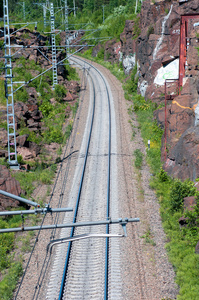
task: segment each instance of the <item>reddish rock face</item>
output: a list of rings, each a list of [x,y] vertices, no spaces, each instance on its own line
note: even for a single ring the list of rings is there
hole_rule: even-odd
[[[191,178],[189,179],[194,180],[198,177],[199,171],[199,136],[198,127],[191,127],[185,131],[180,137],[177,142],[169,152],[168,157],[164,165],[165,170],[170,174],[183,180],[186,178]]]
[[[188,210],[191,211],[193,210],[195,205],[196,205],[196,198],[195,196],[191,196],[189,197],[185,197],[184,200],[184,210]]]
[[[12,177],[8,169],[4,166],[0,165],[0,190],[2,190],[11,193],[15,195],[20,196],[20,195],[22,191],[21,189],[18,181]],[[6,210],[7,207],[17,207],[19,204],[19,202],[11,199],[0,194],[0,209],[1,211]]]
[[[184,80],[182,89],[180,91],[180,95],[173,100],[167,100],[167,115],[165,123],[165,108],[158,110],[153,114],[159,125],[164,128],[166,122],[167,150],[166,159],[164,167],[172,176],[181,178],[183,180],[187,178],[194,180],[199,176],[199,146],[198,127],[194,127],[196,123],[195,118],[195,111],[199,98],[199,69],[198,42],[199,27],[195,23],[199,22],[199,15],[197,19],[193,19],[188,22],[188,31],[187,60]],[[154,84],[154,80],[160,67],[165,66],[174,60],[179,56],[180,34],[180,21],[182,15],[199,14],[199,2],[195,0],[185,2],[181,4],[177,1],[159,1],[153,4],[152,1],[146,0],[143,3],[140,15],[140,25],[141,33],[137,40],[136,54],[139,65],[139,87],[143,81],[148,84],[145,94],[145,99],[149,98],[158,103],[164,102],[164,85],[160,86]],[[165,160],[164,136],[162,142],[162,159]],[[122,38],[124,39],[125,29]]]

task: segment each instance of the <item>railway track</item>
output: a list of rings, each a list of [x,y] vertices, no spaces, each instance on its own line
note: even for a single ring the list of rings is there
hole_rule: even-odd
[[[90,86],[90,99],[87,118],[85,122],[85,128],[81,145],[79,145],[79,151],[74,149],[74,141],[78,132],[74,128],[72,134],[73,138],[69,143],[67,152],[67,161],[66,165],[62,165],[59,174],[62,183],[53,189],[52,197],[59,195],[58,207],[69,206],[74,208],[75,215],[67,214],[63,217],[58,213],[53,220],[53,224],[75,222],[103,220],[108,219],[111,212],[111,218],[118,218],[119,214],[117,192],[117,147],[115,115],[113,101],[109,86],[101,73],[91,65],[78,58],[73,58],[73,63],[78,64],[84,71],[86,85]],[[121,283],[120,264],[119,260],[120,252],[118,238],[110,241],[107,239],[96,239],[95,238],[61,244],[54,246],[53,251],[51,255],[47,252],[42,263],[32,299],[108,299],[109,295],[113,296],[117,299],[121,298]],[[110,230],[108,224],[103,226],[85,227],[79,227],[71,230],[68,228],[51,231],[51,241],[57,238],[64,238],[70,236],[88,233],[94,234],[117,233],[122,230],[120,225],[114,225]],[[68,176],[73,171],[72,179]],[[69,165],[75,163],[75,168]],[[70,186],[67,186],[70,180]],[[17,299],[18,291],[15,299]]]
[[[79,161],[76,175],[74,177],[75,183],[79,182],[79,184],[74,184],[69,198],[74,200],[76,197],[75,210],[73,218],[73,222],[80,221],[91,221],[109,218],[110,209],[111,157],[111,103],[108,86],[105,80],[98,70],[87,63],[89,70],[90,84],[92,92],[89,115],[81,150],[80,149]],[[82,241],[70,242],[68,246],[64,245],[57,246],[56,253],[48,290],[47,291],[47,299],[57,299],[58,286],[60,288],[58,299],[89,299],[93,298],[97,299],[108,298],[110,278],[108,279],[110,271],[110,264],[109,259],[114,254],[111,254],[108,237],[106,240],[102,239],[95,240],[91,239]],[[109,226],[84,228],[72,229],[70,233],[62,229],[60,236],[62,238],[68,235],[72,236],[87,233],[109,233]],[[62,253],[67,253],[61,283],[59,277],[61,260],[63,264],[63,258],[60,258]],[[112,281],[116,282],[115,286],[119,284],[120,275],[117,271],[118,276],[117,280],[112,275]],[[81,60],[76,58],[75,63],[82,64],[86,64]],[[116,245],[114,253],[119,255]],[[64,222],[68,222],[68,216],[67,214]],[[114,262],[119,261],[118,255]],[[56,277],[57,283],[54,282]],[[81,177],[78,176],[81,172]],[[116,191],[116,186],[113,190]],[[115,174],[117,173],[115,168]]]
[[[72,242],[69,250],[67,243],[53,245],[52,253],[44,251],[48,243],[56,239],[69,237],[71,232],[70,228],[39,232],[37,236],[21,282],[15,295],[15,299],[25,300],[30,299],[134,299],[146,300],[151,299],[157,300],[165,296],[174,294],[172,285],[170,292],[165,283],[170,273],[169,264],[165,272],[164,251],[159,249],[165,245],[161,242],[157,248],[146,245],[140,237],[145,233],[145,229],[156,209],[156,215],[159,211],[155,204],[155,198],[148,189],[147,201],[141,202],[138,197],[138,191],[135,171],[132,165],[132,152],[139,144],[128,144],[131,138],[127,112],[123,100],[122,90],[117,81],[104,68],[99,66],[97,71],[92,65],[82,61],[78,58],[74,58],[72,63],[80,64],[84,74],[81,87],[80,105],[76,116],[72,133],[63,153],[62,160],[49,202],[54,207],[78,207],[76,215],[69,213],[65,215],[47,216],[42,221],[42,225],[104,220],[110,215],[113,220],[122,215],[140,217],[144,220],[138,227],[132,224],[128,230],[128,235],[127,239],[113,238],[109,239],[108,244],[105,239],[93,238]],[[106,225],[89,227],[77,227],[74,231],[75,236],[87,233],[93,234],[103,234],[107,232]],[[111,234],[117,234],[121,232],[121,225],[111,225],[108,229]],[[158,216],[152,224],[157,232],[156,242],[159,243],[160,237],[159,231],[161,224],[156,228]],[[158,258],[157,263],[151,259],[156,252]],[[103,73],[105,77],[101,75],[98,70]],[[79,205],[75,202],[79,198]],[[110,147],[110,156],[107,152]],[[89,130],[92,122],[93,128]],[[140,143],[141,137],[136,141]],[[88,154],[85,163],[86,152]],[[108,85],[105,76],[108,80]]]

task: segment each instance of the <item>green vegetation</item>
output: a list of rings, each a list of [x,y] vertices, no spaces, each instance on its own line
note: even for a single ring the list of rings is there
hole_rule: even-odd
[[[4,80],[1,80],[0,78],[0,104],[2,105],[6,105],[6,101],[5,92]]]
[[[61,85],[57,85],[54,92],[51,87],[52,83],[52,70],[31,82],[32,79],[44,70],[41,66],[37,64],[32,60],[27,60],[22,57],[18,59],[13,59],[13,74],[16,81],[26,81],[28,85],[18,90],[14,95],[15,101],[20,101],[26,103],[30,97],[28,93],[27,87],[34,87],[36,90],[37,104],[39,109],[42,113],[43,128],[33,131],[30,130],[22,119],[17,130],[20,135],[28,134],[28,141],[36,143],[41,146],[41,153],[38,161],[28,162],[30,169],[28,172],[14,172],[13,176],[19,181],[25,197],[30,199],[33,191],[38,185],[43,184],[48,185],[52,184],[53,178],[55,174],[60,157],[57,158],[55,164],[50,157],[46,157],[43,145],[53,142],[60,143],[60,150],[62,145],[70,135],[72,128],[73,120],[70,121],[66,127],[65,123],[68,116],[67,109],[68,104],[62,100],[67,92],[66,88]],[[22,257],[16,257],[15,250],[19,245],[14,233],[0,234],[0,274],[1,278],[0,285],[0,299],[11,299],[18,280],[22,273]],[[16,227],[20,227],[22,222],[21,216],[17,216],[10,218],[0,218],[0,228]],[[20,241],[20,251],[23,253],[31,250],[31,243],[32,233],[24,234]],[[67,65],[65,68],[65,79],[70,80],[79,80],[76,70]],[[0,79],[0,104],[6,106],[6,101],[4,94],[4,81]],[[71,109],[73,119],[78,107],[78,101]],[[21,155],[17,155],[18,163],[22,165],[26,163]],[[7,122],[1,118],[0,123],[0,127],[7,129]],[[0,158],[0,164],[8,166],[4,158]],[[42,206],[45,199],[37,199],[38,203]],[[34,220],[35,216],[28,217],[29,220]],[[23,37],[28,38],[28,33],[25,33]],[[61,155],[61,149],[58,154]],[[47,190],[49,195],[50,189]]]
[[[129,108],[129,115],[136,113],[145,146],[150,139],[150,147],[147,151],[146,159],[151,168],[153,177],[150,184],[151,188],[155,190],[160,204],[160,211],[168,242],[166,246],[170,260],[176,272],[176,281],[180,288],[180,293],[177,299],[182,300],[197,299],[199,294],[198,276],[199,272],[199,255],[195,254],[195,247],[199,237],[199,194],[190,180],[182,181],[172,178],[162,169],[161,154],[161,138],[164,130],[154,121],[153,112],[159,107],[150,100],[146,100],[140,95],[136,94],[138,78],[136,67],[132,72],[130,78],[124,82],[125,76],[121,65],[104,62],[104,55],[107,60],[111,54],[104,52],[103,42],[95,60],[108,68],[118,79],[124,83],[125,98],[132,103]],[[118,39],[123,30],[126,19],[134,19],[133,39],[140,35],[139,18],[134,13],[136,0],[87,1],[79,0],[75,3],[78,8],[76,19],[72,13],[69,17],[69,23],[76,24],[72,29],[80,28],[80,23],[87,23],[86,29],[99,29],[91,35],[87,34],[87,43],[96,44],[105,37],[110,37]],[[56,142],[62,144],[71,133],[73,121],[70,122],[63,133],[62,128],[65,118],[66,105],[62,100],[67,91],[63,86],[57,86],[53,92],[50,87],[52,83],[52,72],[48,72],[28,85],[36,88],[39,98],[39,108],[42,112],[45,131],[39,136],[34,132],[30,132],[22,123],[20,127],[20,134],[29,133],[29,140],[38,144]],[[0,299],[10,299],[18,277],[22,272],[21,262],[14,262],[12,253],[14,242],[14,234],[0,235],[0,269],[3,279],[0,283]],[[47,162],[44,156],[41,163],[35,162],[32,166],[32,172],[13,174],[20,182],[22,189],[26,192],[26,196],[29,197],[37,184],[50,184],[57,165]],[[17,80],[30,81],[34,76],[31,70],[41,72],[42,68],[33,61],[27,61],[21,57],[13,71]],[[140,194],[143,193],[141,182],[141,169],[143,161],[143,153],[137,148],[134,153],[137,176],[139,182]],[[183,197],[195,195],[197,199],[197,204],[192,211],[183,211]],[[26,9],[31,12],[26,17],[32,21],[36,16],[42,20],[42,9],[32,9],[32,1],[25,0]],[[77,73],[65,61],[65,79],[70,80],[77,80]],[[14,11],[16,20],[23,19],[21,7],[16,5],[16,0],[10,3],[11,11]],[[10,226],[11,219],[6,220],[0,220],[1,227],[20,225],[21,219],[13,219]],[[19,90],[16,94],[16,100],[26,102],[28,95],[25,88]],[[149,228],[142,237],[147,243],[156,246]],[[0,79],[0,104],[6,104],[4,93],[4,82]],[[178,220],[183,214],[186,218],[187,225],[180,228]],[[29,236],[23,240],[23,250],[27,251],[29,247]],[[85,57],[91,59],[92,48],[83,53]],[[61,13],[56,16],[56,26],[61,25]],[[150,26],[147,33],[148,37],[154,32],[154,27]],[[73,7],[73,1],[68,0],[69,7]],[[102,7],[105,3],[104,14],[105,19],[103,23],[103,12]],[[38,26],[39,30],[43,30],[42,21]],[[56,41],[60,44],[60,37],[56,36]],[[55,5],[59,4],[59,0],[53,1]],[[74,114],[77,106],[71,108]],[[0,126],[5,127],[5,122],[1,122]],[[5,160],[0,160],[0,163],[5,164]],[[138,13],[141,8],[139,1]],[[49,99],[55,98],[55,103]],[[34,24],[28,27],[33,29]],[[48,27],[45,31],[51,31]]]
[[[156,121],[153,116],[154,111],[163,105],[158,106],[150,100],[146,100],[140,95],[136,95],[137,85],[136,69],[134,69],[129,79],[125,81],[123,86],[126,100],[133,101],[128,110],[130,117],[135,111],[139,124],[139,128],[146,147],[149,139],[150,141],[150,149],[148,149],[146,159],[150,166],[153,176],[150,184],[151,188],[155,190],[160,204],[160,211],[164,228],[168,242],[166,246],[170,260],[176,273],[176,282],[180,288],[180,292],[177,299],[182,300],[197,299],[199,292],[198,273],[199,275],[199,255],[195,253],[195,246],[199,240],[199,199],[197,202],[197,206],[191,211],[187,211],[183,212],[183,198],[187,196],[196,196],[198,200],[199,194],[194,186],[194,183],[189,180],[181,181],[177,179],[173,179],[162,169],[161,152],[161,140],[163,132],[162,128],[158,126]],[[143,190],[141,182],[141,174],[140,169],[142,165],[143,156],[140,150],[136,149],[134,153],[137,172],[138,188],[140,201],[142,201],[143,195]],[[117,78],[123,82],[125,76],[117,64],[113,66],[106,62],[102,62],[99,58],[91,58],[107,67]],[[156,245],[149,230],[142,236],[147,244]],[[178,220],[183,214],[187,219],[187,226],[180,228]],[[90,59],[91,49],[84,54]]]
[[[151,187],[155,190],[160,203],[160,211],[165,232],[167,236],[168,242],[166,246],[169,256],[169,258],[174,267],[176,274],[176,282],[180,288],[180,292],[177,299],[182,300],[197,299],[199,292],[198,273],[199,275],[199,255],[195,253],[195,247],[199,239],[199,201],[197,199],[197,206],[191,211],[187,211],[183,213],[183,198],[187,196],[195,196],[199,199],[199,194],[194,185],[194,183],[189,180],[182,181],[170,178],[162,168],[161,155],[161,139],[163,131],[157,124],[153,117],[153,113],[157,106],[149,100],[145,101],[143,97],[134,93],[129,94],[129,82],[126,86],[126,91],[133,103],[129,110],[129,113],[136,112],[138,121],[140,125],[141,133],[146,147],[149,138],[151,142],[150,147],[147,151],[147,156],[146,158],[150,166],[154,176],[150,183]],[[187,219],[187,225],[181,228],[180,228],[178,220],[183,214]],[[150,233],[148,231],[143,237],[145,241],[151,243]]]
[[[35,170],[34,171],[23,173],[25,172],[17,172],[12,175],[20,182],[20,185],[22,189],[25,193],[27,198],[30,198],[31,195],[37,185],[42,184],[51,184],[53,179],[55,170],[54,169],[54,164],[47,168],[45,164],[38,164],[35,168]]]
[[[14,246],[14,237],[15,237],[14,233],[8,233],[4,234],[0,234],[0,270],[2,277],[2,279],[0,283],[0,299],[10,299],[12,295],[12,293],[16,285],[18,279],[22,272],[22,262],[20,261],[15,261],[14,258],[14,253],[10,252],[13,250]],[[1,219],[0,220],[0,226],[2,229],[12,227],[19,227],[21,224],[21,216],[15,216],[7,218]]]
[[[143,154],[140,149],[136,149],[134,152],[135,158],[135,163],[134,161],[135,166],[137,169],[141,169],[143,161]]]
[[[8,300],[12,298],[14,290],[18,281],[18,279],[22,274],[23,271],[22,266],[22,262],[20,261],[18,262],[13,262],[11,265],[11,266],[8,271],[0,282],[0,299],[4,300]]]
[[[157,245],[156,244],[153,239],[153,237],[150,231],[150,229],[147,229],[146,233],[142,236],[140,237],[145,239],[145,243],[151,244],[153,246]]]

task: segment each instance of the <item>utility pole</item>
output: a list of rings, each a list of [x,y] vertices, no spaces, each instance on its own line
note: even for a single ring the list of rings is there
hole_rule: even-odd
[[[46,29],[46,6],[44,2],[43,7],[43,11],[44,25],[44,29]]]
[[[21,5],[23,9],[23,16],[24,22],[26,17],[25,14],[26,14],[25,11],[25,2],[20,3],[19,1],[17,4]]]
[[[43,12],[44,26],[44,31],[46,28],[46,16],[47,4],[45,3],[41,3],[35,2],[37,3],[32,3],[39,6],[42,6],[43,8]]]
[[[23,2],[23,16],[25,22],[25,2]]]
[[[104,9],[105,5],[102,5],[103,11],[103,24],[104,22]]]
[[[58,82],[57,81],[57,70],[56,53],[56,48],[55,31],[55,25],[54,8],[53,3],[50,3],[50,11],[51,27],[51,33],[52,49],[52,58],[53,80],[53,89],[54,89]]]
[[[68,28],[69,30],[68,25],[68,9],[67,0],[65,0],[65,31],[66,35],[65,40],[66,38],[65,42],[66,48],[66,57],[69,51],[69,45],[68,32]]]
[[[73,0],[74,12],[74,17],[76,17],[76,13],[75,0]]]
[[[13,82],[12,65],[11,56],[10,35],[9,21],[8,4],[8,0],[3,0],[4,25],[4,29],[5,63],[5,94],[7,106],[7,125],[8,147],[8,163],[12,169],[19,169],[19,165],[17,160],[16,141],[15,124],[14,107],[13,86]]]
[[[136,15],[137,12],[138,0],[136,0],[135,13]]]

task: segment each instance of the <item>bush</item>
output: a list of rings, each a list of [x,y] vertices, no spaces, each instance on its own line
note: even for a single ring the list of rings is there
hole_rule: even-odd
[[[63,98],[65,97],[67,92],[66,88],[62,85],[56,85],[55,88],[55,97],[56,101],[61,102],[62,102]]]
[[[22,274],[23,271],[21,262],[15,262],[17,263],[12,263],[11,267],[9,270],[7,275],[5,275],[0,283],[0,299],[5,300],[9,300],[11,299],[13,295],[12,294],[16,286],[18,279]]]
[[[24,164],[25,162],[24,163],[22,155],[17,155],[17,160],[20,165]]]
[[[165,172],[161,167],[161,169],[158,175],[157,175],[159,180],[161,181],[159,182],[165,182],[169,181],[169,177],[167,173],[168,172]]]
[[[195,187],[193,182],[192,182],[188,179],[183,182],[178,179],[175,179],[172,184],[171,188],[170,197],[170,201],[171,209],[172,211],[176,211],[181,210],[183,205],[183,201],[184,197],[192,196],[196,195],[196,187]]]
[[[24,103],[28,101],[29,96],[28,93],[24,87],[22,87],[22,88],[18,90],[15,94],[15,100],[18,101],[24,102]]]
[[[44,169],[40,175],[40,181],[44,184],[50,184],[52,183],[51,179],[52,180],[54,174],[53,173],[51,170],[45,169],[45,171]]]
[[[104,48],[101,48],[97,54],[97,58],[100,59],[104,60]]]

